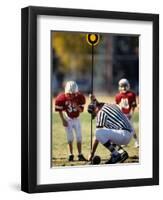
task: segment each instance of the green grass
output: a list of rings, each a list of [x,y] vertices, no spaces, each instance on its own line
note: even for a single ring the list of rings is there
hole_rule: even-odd
[[[75,161],[73,162],[68,162],[67,160],[69,152],[68,149],[66,134],[65,130],[63,126],[59,117],[59,114],[56,112],[53,113],[52,122],[52,166],[69,166],[84,165],[87,163],[85,162],[78,162],[77,159],[77,154],[78,156],[76,145],[76,140],[74,140],[74,144],[73,145],[74,149]],[[87,112],[83,112],[80,116],[81,123],[82,129],[82,135],[83,139],[82,146],[84,156],[85,156],[87,159],[90,152],[90,116]],[[134,147],[134,140],[132,139],[130,143],[129,143],[127,147],[123,147],[128,151],[130,158],[125,162],[138,162],[139,149],[135,148]],[[98,149],[97,147],[96,155],[100,155],[101,159],[102,157],[102,162],[103,162],[109,158],[109,152],[103,145],[99,144]],[[139,116],[138,111],[136,111],[133,118],[133,124],[137,134],[138,136],[139,128],[138,124],[139,120]],[[93,126],[93,135],[95,131],[95,121],[94,119]]]

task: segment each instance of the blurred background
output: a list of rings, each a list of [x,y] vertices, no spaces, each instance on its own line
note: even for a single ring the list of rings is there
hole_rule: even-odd
[[[126,78],[129,80],[132,90],[138,94],[139,92],[139,35],[134,35],[100,34],[100,40],[98,45],[94,47],[94,93],[97,93],[101,95],[113,96],[117,92],[118,88],[118,81],[122,78]],[[91,91],[91,61],[92,57],[91,50],[91,46],[87,43],[86,38],[86,33],[70,32],[51,32],[52,46],[52,91],[54,98],[59,92],[64,91],[64,88],[66,81],[73,80],[77,82],[80,91],[88,95]]]

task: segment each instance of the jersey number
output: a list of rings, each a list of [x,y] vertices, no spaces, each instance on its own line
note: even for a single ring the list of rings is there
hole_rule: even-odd
[[[120,107],[122,108],[129,109],[129,103],[127,98],[123,98],[122,100],[121,98]]]
[[[77,111],[75,107],[74,107],[70,104],[68,104],[68,106],[67,110],[70,114],[72,112],[76,112]]]

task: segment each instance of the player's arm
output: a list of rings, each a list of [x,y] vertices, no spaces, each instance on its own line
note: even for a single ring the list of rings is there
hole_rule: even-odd
[[[94,138],[92,150],[89,156],[88,160],[91,161],[95,153],[99,142],[98,141],[96,138]]]
[[[59,115],[61,119],[63,126],[66,126],[64,127],[68,126],[68,124],[65,118],[63,113],[64,109],[64,100],[62,96],[60,95],[56,98],[55,105],[55,111],[59,112]]]
[[[137,107],[136,96],[135,92],[134,94],[133,92],[133,97],[131,107],[131,115],[133,115],[136,107]]]
[[[75,104],[75,107],[80,113],[84,111],[84,106],[83,105],[79,105]]]
[[[135,110],[136,106],[132,104],[131,109],[131,115],[133,115]]]
[[[78,107],[77,105],[77,109],[79,112],[83,112],[84,108],[84,106],[80,105]]]
[[[117,95],[115,97],[115,103],[118,104],[119,104],[119,99]]]
[[[59,111],[59,115],[62,121],[63,126],[66,127],[68,126],[68,123],[66,119],[65,119],[62,111]]]
[[[120,103],[121,99],[118,93],[115,97],[115,102],[118,106]]]
[[[79,112],[83,112],[84,110],[84,105],[86,102],[85,96],[82,94],[80,94],[78,98],[79,98],[78,102],[78,106],[76,103],[76,108]]]

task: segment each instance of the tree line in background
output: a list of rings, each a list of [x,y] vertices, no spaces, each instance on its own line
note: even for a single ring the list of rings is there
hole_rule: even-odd
[[[132,35],[100,34],[100,41],[98,45],[94,48],[94,84],[96,89],[100,91],[106,92],[110,92],[114,91],[117,86],[118,80],[124,77],[128,78],[131,83],[132,88],[138,93],[139,79],[139,40],[138,36]],[[52,87],[54,95],[63,90],[64,82],[70,79],[76,79],[81,88],[83,88],[83,92],[89,93],[90,88],[91,72],[91,47],[86,41],[86,33],[68,32],[52,32],[51,38],[52,44],[52,73],[53,71],[52,80]]]

